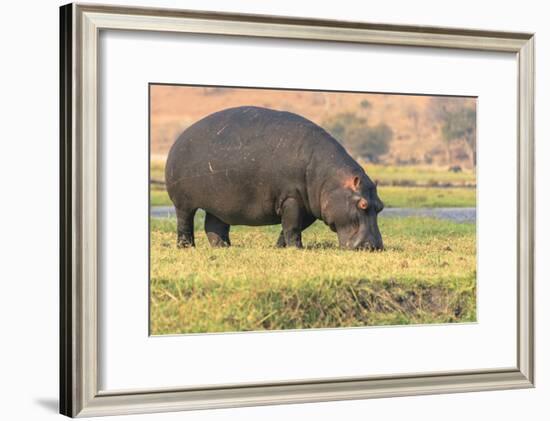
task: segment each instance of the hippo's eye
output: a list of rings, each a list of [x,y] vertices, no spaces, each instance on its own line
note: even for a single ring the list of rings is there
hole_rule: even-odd
[[[358,205],[357,206],[361,209],[366,210],[368,206],[368,202],[363,198],[362,198],[358,201]]]

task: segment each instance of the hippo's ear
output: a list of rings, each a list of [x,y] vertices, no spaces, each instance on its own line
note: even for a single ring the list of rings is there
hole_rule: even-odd
[[[344,187],[349,188],[350,188],[354,191],[358,191],[360,184],[360,178],[359,176],[355,176],[351,178],[347,178],[344,182]]]

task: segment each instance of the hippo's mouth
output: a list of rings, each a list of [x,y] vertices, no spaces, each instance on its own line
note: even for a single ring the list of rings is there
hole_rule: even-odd
[[[372,251],[380,251],[384,250],[384,247],[382,241],[369,240],[357,239],[352,239],[346,243],[342,248],[351,250]]]
[[[377,226],[376,221],[356,222],[355,221],[346,228],[348,229],[341,229],[336,231],[338,236],[340,246],[342,249],[355,250],[382,251],[384,248],[382,239]]]

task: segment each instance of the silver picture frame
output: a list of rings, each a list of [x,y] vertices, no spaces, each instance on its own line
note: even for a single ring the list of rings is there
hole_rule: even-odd
[[[417,26],[404,26],[254,15],[81,4],[69,4],[60,8],[60,351],[60,413],[73,417],[140,413],[370,398],[534,387],[534,54],[534,34]],[[98,388],[98,69],[98,36],[104,30],[151,31],[328,41],[400,46],[416,46],[515,53],[518,67],[517,152],[518,171],[517,248],[517,360],[514,366],[502,369],[334,379],[307,379],[288,382],[154,390],[103,391]]]

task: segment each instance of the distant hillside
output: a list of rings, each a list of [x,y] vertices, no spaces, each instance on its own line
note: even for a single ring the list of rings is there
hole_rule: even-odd
[[[211,113],[226,108],[243,105],[253,105],[295,112],[321,125],[340,113],[353,113],[359,117],[365,119],[370,127],[383,122],[393,130],[393,136],[388,153],[381,158],[383,163],[398,164],[459,165],[463,167],[469,167],[468,155],[459,141],[450,146],[443,140],[441,132],[441,122],[435,117],[437,104],[430,96],[312,92],[256,89],[242,89],[166,86],[153,85],[151,89],[151,146],[152,154],[158,156],[165,155],[179,133],[193,123]],[[456,106],[475,107],[475,99],[463,98],[452,98]]]

